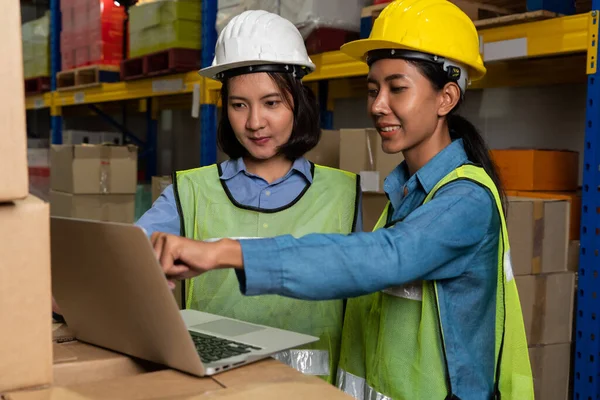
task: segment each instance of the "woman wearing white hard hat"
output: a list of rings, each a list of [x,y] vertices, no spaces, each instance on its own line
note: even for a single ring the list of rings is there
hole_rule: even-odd
[[[216,243],[196,242],[157,232],[151,239],[166,275],[177,279],[215,269],[236,268],[245,295],[274,294],[317,300],[353,297],[347,303],[337,385],[358,399],[422,399],[473,400],[490,399],[533,400],[533,383],[522,314],[511,266],[501,184],[484,142],[474,126],[456,113],[470,80],[479,79],[486,73],[479,51],[478,34],[471,20],[457,6],[446,0],[396,0],[386,7],[376,20],[369,38],[346,44],[341,51],[368,64],[368,110],[381,137],[383,150],[388,153],[402,152],[405,160],[387,177],[384,187],[390,201],[374,232],[345,235],[312,234],[298,239],[288,236],[252,241],[223,240]]]
[[[314,94],[301,82],[301,78],[315,69],[307,54],[302,37],[293,24],[277,15],[262,11],[247,11],[232,19],[219,36],[212,66],[199,71],[204,76],[220,80],[223,110],[218,129],[218,143],[230,159],[220,164],[175,173],[173,186],[166,189],[153,206],[138,222],[150,235],[156,231],[168,232],[193,239],[205,239],[229,237],[270,237],[283,234],[299,236],[315,232],[348,234],[361,226],[359,211],[360,193],[358,178],[355,174],[312,164],[302,156],[317,145],[321,135],[319,110]],[[320,337],[319,342],[275,356],[306,374],[317,375],[333,383],[339,357],[343,312],[343,301],[311,302],[276,296],[250,298],[242,296],[234,271],[222,271],[189,280],[185,307]]]

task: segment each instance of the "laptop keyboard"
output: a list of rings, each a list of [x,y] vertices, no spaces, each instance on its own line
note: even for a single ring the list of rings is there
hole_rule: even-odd
[[[201,358],[202,362],[209,363],[243,354],[249,353],[253,350],[261,350],[261,348],[244,344],[229,340],[196,332],[190,332],[197,351]]]

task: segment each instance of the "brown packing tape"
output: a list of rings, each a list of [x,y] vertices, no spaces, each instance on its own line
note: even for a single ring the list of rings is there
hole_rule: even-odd
[[[533,208],[534,227],[533,232],[533,249],[531,271],[532,274],[537,274],[541,273],[544,236],[545,223],[544,225],[544,203],[541,201],[533,201]]]
[[[543,338],[545,323],[546,300],[547,292],[547,275],[537,275],[534,279],[534,299],[531,325],[530,330],[530,343],[539,343]]]
[[[111,146],[101,146],[100,171],[99,183],[100,187],[100,193],[105,194],[110,193],[110,168],[111,150]]]

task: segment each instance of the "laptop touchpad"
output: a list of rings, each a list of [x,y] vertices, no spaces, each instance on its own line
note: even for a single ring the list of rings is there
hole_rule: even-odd
[[[263,327],[257,326],[242,322],[226,319],[217,320],[192,326],[191,329],[195,329],[220,335],[229,336],[238,336],[266,329]]]

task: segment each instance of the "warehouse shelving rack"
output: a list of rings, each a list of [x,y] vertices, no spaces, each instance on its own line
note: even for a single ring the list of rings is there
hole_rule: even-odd
[[[534,85],[581,82],[587,79],[586,121],[582,202],[581,243],[576,315],[573,400],[600,400],[600,248],[600,75],[598,71],[598,11],[480,30],[481,51],[488,65],[489,75],[473,88]],[[201,145],[200,165],[208,165],[216,162],[216,132],[219,83],[201,77],[195,72],[129,82],[107,83],[100,87],[70,92],[56,92],[55,74],[60,70],[60,0],[51,0],[51,50],[52,92],[26,99],[26,109],[50,108],[52,128],[52,143],[59,144],[62,139],[62,108],[85,104],[135,141],[134,135],[99,109],[98,104],[130,100],[140,100],[140,109],[146,112],[148,124],[147,143],[135,142],[144,146],[150,175],[155,171],[157,126],[156,116],[159,100],[164,96],[195,93],[199,103]],[[368,71],[366,66],[349,58],[340,52],[336,51],[311,56],[318,69],[304,79],[318,92],[323,113],[322,126],[330,129],[333,125],[333,104],[335,99],[364,95],[364,77]],[[208,66],[212,61],[217,34],[215,28],[217,1],[205,0],[202,6],[202,66]],[[528,0],[528,9],[543,9],[565,14],[573,14],[573,2],[562,0]],[[600,9],[600,0],[592,0],[592,11]]]

